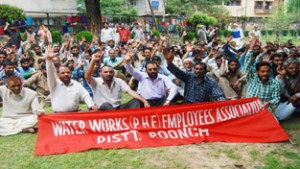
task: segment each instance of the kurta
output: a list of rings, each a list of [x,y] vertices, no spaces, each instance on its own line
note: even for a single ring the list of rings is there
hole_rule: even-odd
[[[4,86],[0,86],[0,94],[3,100],[3,108],[2,115],[0,119],[0,135],[3,136],[11,135],[16,134],[22,132],[23,129],[33,127],[37,122],[37,116],[36,114],[40,112],[44,112],[43,108],[42,107],[39,103],[37,97],[37,93],[27,88],[23,88],[20,93],[21,94],[16,95],[11,92],[8,88]]]

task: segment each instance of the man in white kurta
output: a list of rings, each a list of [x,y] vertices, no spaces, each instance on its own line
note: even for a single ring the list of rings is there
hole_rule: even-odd
[[[71,73],[69,68],[65,66],[60,66],[56,75],[55,74],[54,64],[53,64],[52,60],[56,55],[53,48],[50,46],[46,46],[46,62],[47,80],[50,92],[51,98],[51,102],[52,108],[54,112],[75,112],[79,111],[79,105],[81,101],[86,103],[89,109],[95,110],[97,109],[94,102],[87,91],[80,83],[74,80],[71,80]]]
[[[37,116],[43,113],[44,111],[41,105],[39,104],[36,92],[30,89],[26,88],[22,88],[22,83],[20,77],[11,77],[7,79],[6,86],[0,86],[0,95],[3,100],[3,106],[2,115],[0,118],[0,135],[5,136],[12,135],[27,131],[28,132],[34,132],[33,128],[37,123]]]

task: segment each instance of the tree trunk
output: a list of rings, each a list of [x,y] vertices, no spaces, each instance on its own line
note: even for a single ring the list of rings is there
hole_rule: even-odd
[[[101,14],[100,4],[100,0],[84,0],[86,8],[86,12],[88,23],[88,30],[95,36],[99,38],[100,38],[99,35],[102,23]]]

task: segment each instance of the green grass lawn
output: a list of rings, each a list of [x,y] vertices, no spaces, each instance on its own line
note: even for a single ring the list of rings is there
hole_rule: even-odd
[[[206,143],[195,145],[190,145],[167,147],[146,148],[138,149],[111,149],[107,150],[95,149],[79,153],[44,156],[34,156],[34,151],[37,134],[26,134],[22,133],[17,135],[5,137],[0,137],[0,169],[15,169],[22,168],[38,169],[53,168],[57,169],[64,168],[78,169],[95,168],[116,168],[120,169],[125,168],[137,168],[146,169],[167,168],[234,168],[241,164],[246,168],[277,169],[298,169],[300,165],[300,115],[282,123],[283,127],[291,137],[293,144],[289,143],[252,144],[222,143]],[[123,102],[127,101],[131,98],[127,95],[123,95]],[[46,108],[47,113],[51,113],[51,107]],[[82,110],[87,106],[81,105]]]

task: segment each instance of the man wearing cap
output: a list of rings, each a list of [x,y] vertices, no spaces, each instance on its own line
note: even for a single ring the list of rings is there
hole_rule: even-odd
[[[240,47],[241,47],[242,43],[243,33],[241,29],[242,28],[239,28],[237,23],[231,24],[231,22],[228,28],[228,30],[232,31],[232,40],[235,41],[237,46]]]

